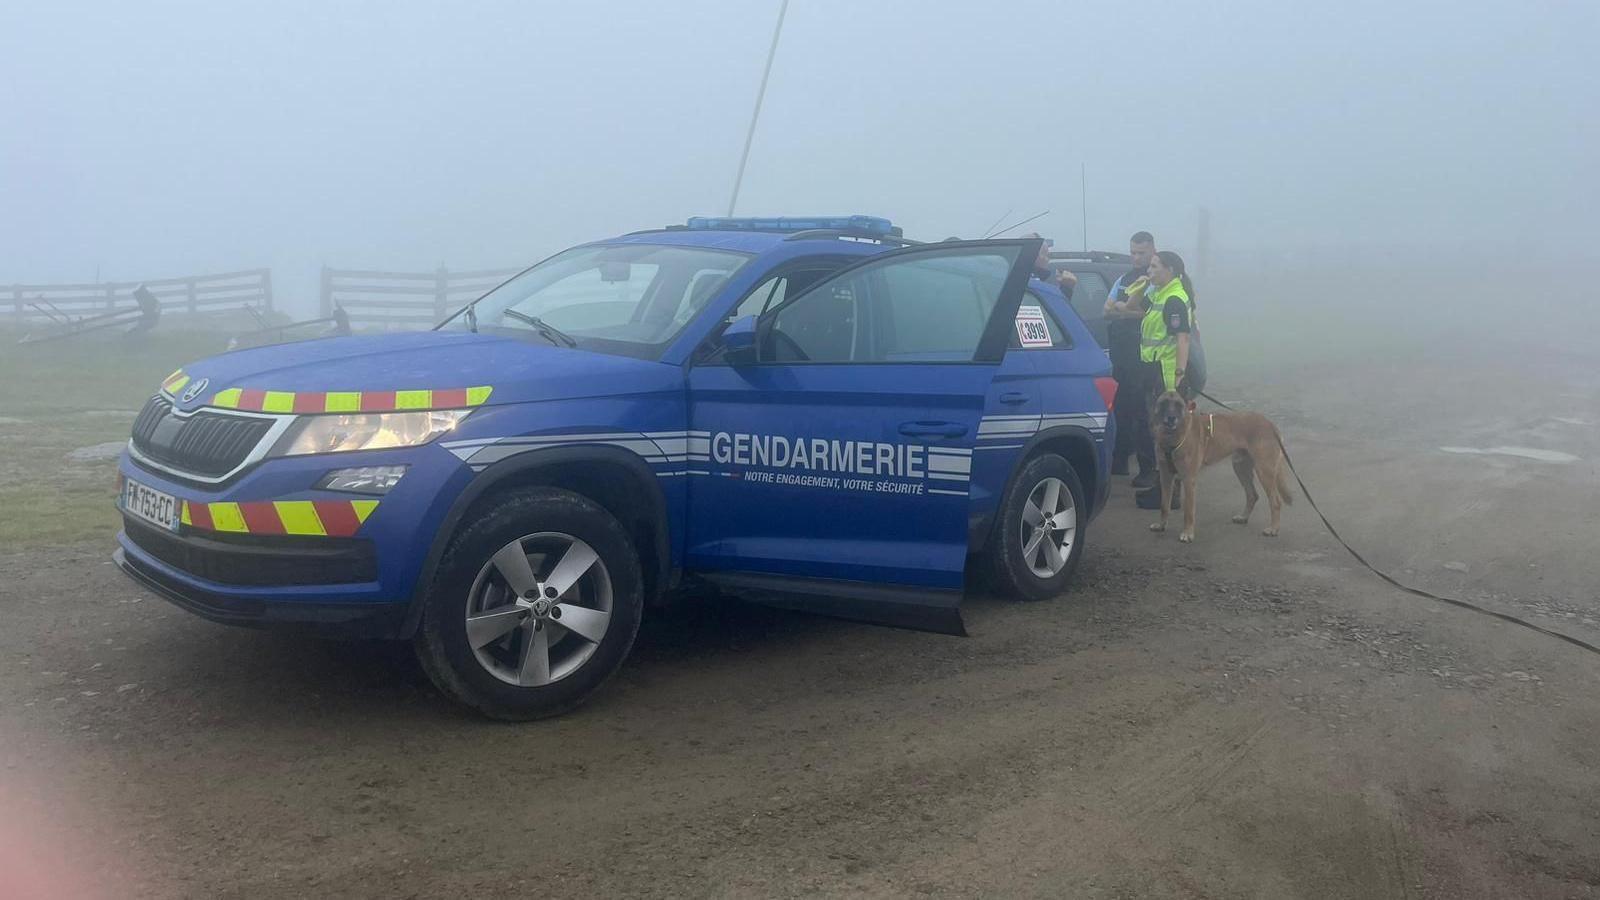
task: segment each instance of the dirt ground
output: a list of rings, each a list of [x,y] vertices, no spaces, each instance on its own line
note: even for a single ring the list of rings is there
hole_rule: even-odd
[[[1150,534],[1123,484],[1093,527],[1075,589],[1047,604],[972,599],[966,639],[888,630],[712,601],[648,623],[630,664],[589,706],[559,721],[514,726],[480,721],[444,703],[401,647],[319,642],[214,626],[137,589],[111,568],[103,536],[0,549],[0,823],[0,839],[67,893],[169,897],[695,896],[1402,897],[1600,897],[1600,657],[1495,621],[1399,594],[1356,567],[1319,526],[1303,500],[1287,511],[1279,540],[1229,524],[1239,491],[1226,465],[1202,478],[1198,543]],[[1215,391],[1277,417],[1315,496],[1352,542],[1404,578],[1600,642],[1600,391],[1577,350],[1522,355],[1495,369],[1424,355],[1358,373],[1320,361],[1242,367]],[[1566,455],[1534,460],[1518,447]]]

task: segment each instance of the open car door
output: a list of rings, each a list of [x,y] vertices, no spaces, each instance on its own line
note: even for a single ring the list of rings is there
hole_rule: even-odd
[[[1040,240],[944,242],[884,252],[842,269],[762,314],[758,321],[738,320],[724,333],[728,349],[690,371],[689,429],[710,448],[704,470],[691,471],[687,555],[692,570],[755,600],[852,619],[950,633],[965,633],[959,611],[969,546],[972,458],[981,420],[988,410],[1014,411],[1020,391],[996,387],[996,380]],[[733,334],[755,335],[753,346],[733,347]]]

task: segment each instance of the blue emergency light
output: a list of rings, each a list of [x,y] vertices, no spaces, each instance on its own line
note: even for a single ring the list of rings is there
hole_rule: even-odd
[[[879,217],[860,215],[833,217],[777,217],[767,218],[745,217],[692,217],[687,220],[686,228],[696,230],[797,232],[815,230],[826,230],[875,235],[891,236],[896,232],[890,220]]]

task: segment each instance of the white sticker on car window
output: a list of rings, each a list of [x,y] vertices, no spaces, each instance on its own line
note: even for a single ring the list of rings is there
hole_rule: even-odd
[[[1024,347],[1051,347],[1052,342],[1043,310],[1038,306],[1021,306],[1014,321],[1020,344]]]

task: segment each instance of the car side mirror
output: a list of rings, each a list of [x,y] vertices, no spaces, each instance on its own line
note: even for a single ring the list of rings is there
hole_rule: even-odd
[[[723,358],[732,366],[755,364],[757,360],[758,324],[756,315],[747,315],[737,319],[727,326],[722,335]]]

